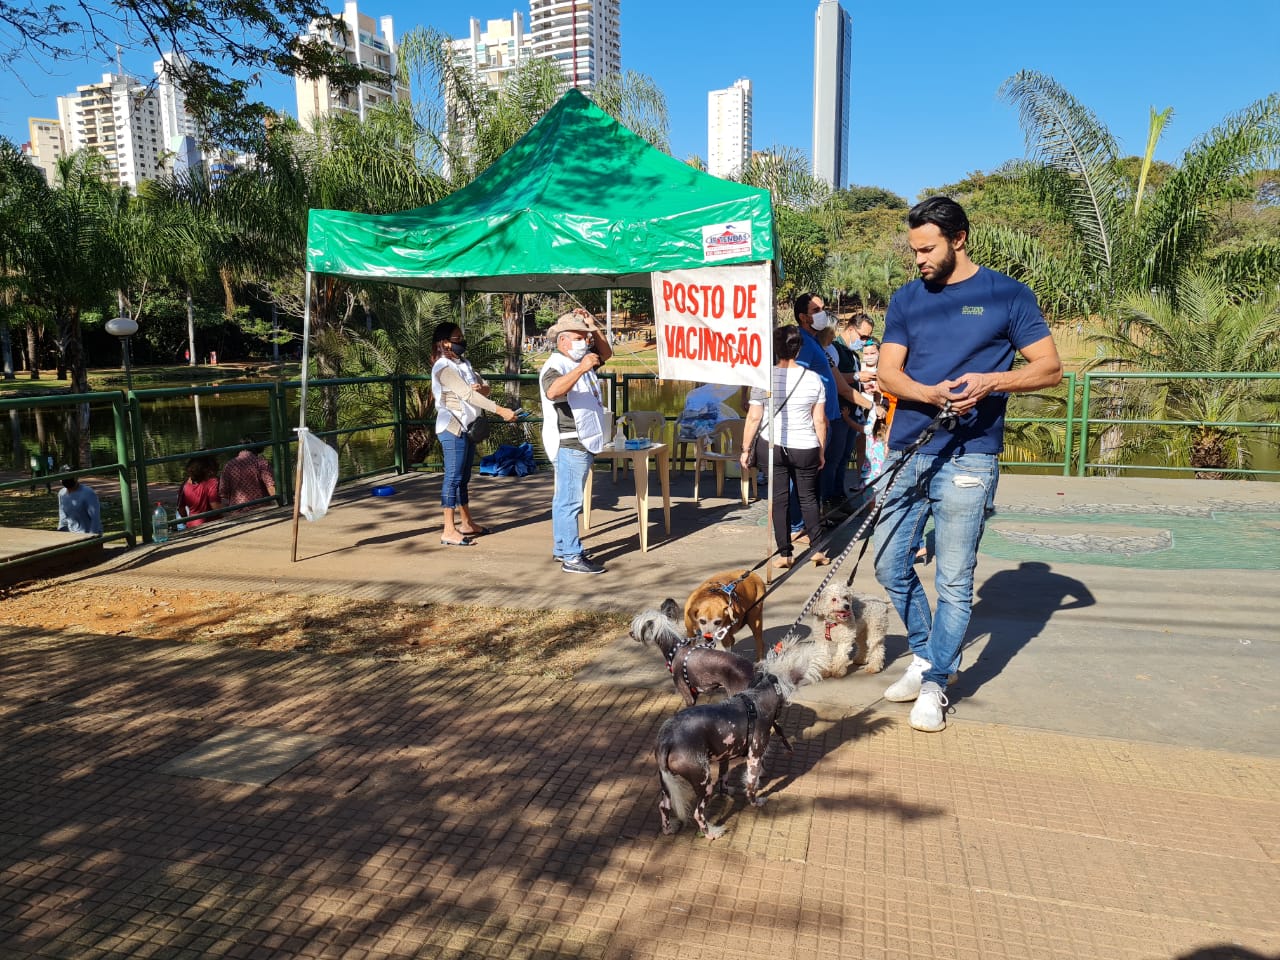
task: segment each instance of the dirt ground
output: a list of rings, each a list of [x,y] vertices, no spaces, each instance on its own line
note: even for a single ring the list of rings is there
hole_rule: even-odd
[[[407,605],[330,596],[204,591],[161,592],[149,587],[118,588],[47,581],[0,590],[0,625],[60,631],[219,644],[236,647],[432,662],[443,666],[464,665],[500,673],[568,678],[595,657],[600,650],[628,628],[627,618],[615,614],[507,609],[429,604]]]

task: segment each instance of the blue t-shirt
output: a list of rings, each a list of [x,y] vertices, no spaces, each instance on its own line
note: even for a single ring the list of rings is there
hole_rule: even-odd
[[[968,373],[1004,372],[1011,369],[1016,352],[1050,335],[1050,330],[1039,309],[1034,294],[1026,285],[982,266],[973,277],[932,291],[918,278],[894,293],[886,315],[883,342],[902,345],[908,351],[903,371],[916,382],[929,386]],[[1003,426],[1008,394],[991,393],[960,419],[952,433],[940,428],[921,451],[932,454],[999,453],[1003,448]],[[889,449],[902,450],[911,444],[938,412],[931,404],[899,400],[889,437]]]
[[[830,361],[825,351],[815,338],[801,327],[802,343],[796,362],[818,374],[822,379],[826,394],[824,410],[829,423],[840,419],[839,397]]]

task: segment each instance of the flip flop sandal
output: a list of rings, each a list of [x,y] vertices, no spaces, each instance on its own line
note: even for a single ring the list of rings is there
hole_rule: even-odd
[[[440,541],[441,545],[456,547],[470,547],[475,545],[473,541],[465,538],[460,541],[453,541],[442,538]]]
[[[463,534],[463,536],[468,538],[472,537],[485,535],[491,532],[488,527],[479,526],[472,530],[460,530],[459,532]]]

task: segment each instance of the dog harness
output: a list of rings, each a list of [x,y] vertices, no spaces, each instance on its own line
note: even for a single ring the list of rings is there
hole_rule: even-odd
[[[695,644],[696,636],[684,640],[672,647],[670,654],[666,656],[667,666],[670,674],[674,675],[674,661],[679,649],[690,646],[689,652],[682,661],[682,678],[691,695],[696,699],[700,691],[691,681],[688,672],[688,659],[693,650],[699,648],[715,648],[715,641],[707,641],[701,644]]]
[[[748,721],[747,742],[750,743],[750,738],[754,731],[755,724],[758,716],[758,712],[753,700],[744,693],[738,693],[735,698],[742,700],[746,710]]]

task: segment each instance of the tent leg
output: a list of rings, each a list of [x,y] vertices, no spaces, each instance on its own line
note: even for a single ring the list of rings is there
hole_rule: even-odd
[[[303,448],[301,431],[306,429],[306,405],[309,359],[309,341],[311,310],[312,272],[307,271],[305,277],[304,320],[301,380],[296,475],[295,481],[292,526],[292,547],[291,562],[297,562],[297,556],[303,465]]]

